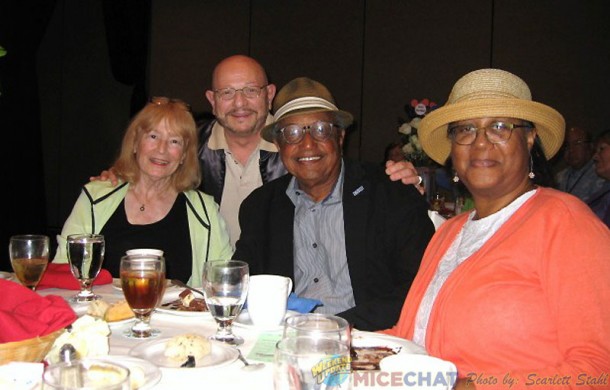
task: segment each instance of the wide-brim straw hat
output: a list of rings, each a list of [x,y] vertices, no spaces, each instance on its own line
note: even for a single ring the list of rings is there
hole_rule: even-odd
[[[440,164],[444,165],[450,153],[451,143],[447,133],[447,128],[450,123],[463,120],[491,117],[515,118],[532,122],[536,128],[546,157],[549,159],[555,155],[562,145],[565,131],[565,121],[562,115],[554,109],[544,104],[533,101],[529,87],[521,78],[509,72],[498,69],[482,69],[468,73],[456,82],[445,105],[431,112],[421,121],[418,133],[421,144],[426,154]]]
[[[275,98],[273,103],[274,121],[262,129],[262,137],[269,142],[273,142],[276,133],[279,129],[277,124],[281,119],[303,113],[320,112],[330,112],[333,116],[333,123],[345,129],[353,123],[353,116],[348,112],[338,109],[336,105],[333,97],[327,88],[319,82],[305,77],[300,77],[294,79],[281,88]]]

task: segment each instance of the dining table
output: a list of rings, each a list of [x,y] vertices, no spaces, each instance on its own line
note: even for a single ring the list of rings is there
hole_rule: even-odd
[[[162,357],[164,343],[176,336],[192,334],[208,337],[214,334],[217,328],[216,322],[208,312],[182,312],[165,308],[161,304],[152,314],[150,323],[152,327],[160,330],[160,335],[147,339],[136,339],[125,336],[126,332],[135,323],[133,319],[109,323],[110,334],[108,338],[109,346],[108,355],[93,358],[107,360],[130,367],[136,366],[147,374],[139,382],[138,390],[174,390],[178,388],[191,388],[195,386],[210,389],[274,389],[274,366],[273,362],[276,343],[282,338],[283,325],[265,329],[256,328],[248,319],[247,310],[243,310],[233,324],[233,332],[245,341],[238,347],[228,345],[212,340],[212,360],[207,364],[189,368],[182,368],[178,365],[157,364]],[[370,346],[383,344],[407,354],[426,354],[426,350],[410,341],[374,332],[366,332],[352,329],[351,345]],[[93,292],[110,304],[126,299],[120,285],[120,280],[115,278],[112,283],[93,286]],[[78,291],[59,288],[44,288],[36,291],[41,295],[56,295],[65,299],[79,317],[87,314],[88,303],[75,303],[70,300]],[[369,379],[357,373],[351,373],[346,388],[363,389],[388,388],[387,382],[369,383]],[[168,302],[177,299],[183,288],[168,284],[162,302]],[[237,347],[244,358],[251,364],[263,363],[259,369],[246,369],[244,364],[238,357]],[[293,315],[297,312],[288,312],[287,315]]]
[[[281,338],[282,328],[267,330],[259,330],[248,324],[233,324],[234,333],[244,338],[244,343],[238,347],[249,362],[263,362],[264,366],[257,370],[244,370],[244,363],[240,361],[235,353],[223,354],[217,363],[205,367],[183,368],[174,368],[160,367],[161,376],[152,383],[147,383],[142,387],[158,390],[174,390],[179,387],[189,388],[195,384],[200,384],[207,388],[216,389],[269,389],[273,388],[273,354],[275,342]],[[157,310],[152,314],[150,323],[152,327],[160,330],[160,335],[149,339],[136,339],[127,337],[123,334],[134,324],[133,320],[123,321],[119,324],[110,324],[109,349],[108,355],[115,358],[117,363],[121,364],[121,357],[133,358],[130,352],[137,348],[146,352],[146,345],[156,344],[162,340],[185,334],[198,334],[205,337],[213,335],[216,331],[217,326],[216,322],[209,313],[183,312],[170,312],[170,310]],[[125,299],[116,278],[111,284],[94,286],[94,292],[110,304]],[[57,295],[66,299],[78,315],[86,314],[88,303],[70,303],[70,299],[77,291],[55,288],[49,288],[37,291],[41,295]],[[164,300],[177,298],[182,289],[168,286]],[[220,347],[228,348],[223,343]]]

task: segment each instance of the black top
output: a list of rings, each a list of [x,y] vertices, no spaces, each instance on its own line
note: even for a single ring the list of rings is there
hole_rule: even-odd
[[[160,249],[164,251],[164,255],[166,266],[166,276],[169,280],[174,278],[187,282],[192,272],[192,250],[189,230],[185,194],[179,193],[170,211],[164,218],[157,222],[145,225],[133,225],[128,222],[125,210],[124,199],[99,233],[105,236],[106,248],[103,267],[109,271],[113,277],[119,277],[120,258],[130,249],[145,248]]]

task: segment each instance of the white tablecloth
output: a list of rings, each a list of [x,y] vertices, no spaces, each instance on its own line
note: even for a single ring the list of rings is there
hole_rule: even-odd
[[[262,370],[254,371],[242,371],[243,363],[237,359],[233,363],[219,367],[187,369],[161,369],[162,377],[158,384],[152,388],[156,390],[172,390],[192,388],[196,383],[198,388],[217,389],[273,389],[273,364],[268,362]],[[161,337],[170,337],[186,333],[197,333],[205,336],[212,335],[216,329],[216,322],[211,318],[188,317],[154,312],[152,316],[151,325],[161,330]],[[113,327],[110,339],[110,355],[128,355],[131,348],[145,341],[131,339],[124,336],[122,332],[134,324],[130,322],[118,327]],[[234,332],[244,338],[245,342],[240,348],[244,356],[248,357],[250,351],[261,333],[250,328],[233,326]],[[101,286],[94,286],[93,291],[107,301],[112,302],[123,299],[123,293],[109,284]],[[68,298],[74,295],[78,291],[58,289],[46,289],[37,291],[42,295],[53,294]]]

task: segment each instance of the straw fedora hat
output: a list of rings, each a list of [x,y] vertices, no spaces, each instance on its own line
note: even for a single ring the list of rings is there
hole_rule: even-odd
[[[557,153],[562,144],[565,130],[565,121],[561,114],[553,108],[538,102],[532,101],[530,89],[522,79],[511,73],[498,69],[481,69],[469,73],[459,79],[455,84],[445,105],[429,113],[421,122],[418,131],[421,144],[426,154],[443,166],[451,151],[451,143],[447,133],[447,125],[456,121],[488,117],[503,117],[520,119],[532,122],[535,126],[546,156],[548,160]]]
[[[321,112],[332,112],[334,119],[334,123],[343,128],[349,127],[353,122],[353,116],[348,112],[340,110],[336,107],[334,99],[328,89],[321,83],[305,77],[300,77],[294,79],[286,84],[277,94],[273,102],[274,118],[274,122],[266,126],[262,130],[262,138],[272,143],[278,128],[277,124],[279,120],[302,113]]]

